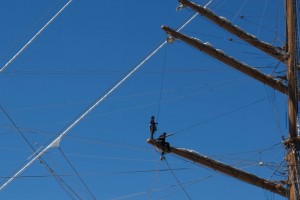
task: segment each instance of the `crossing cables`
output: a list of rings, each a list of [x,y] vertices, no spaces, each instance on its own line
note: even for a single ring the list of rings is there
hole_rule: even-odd
[[[122,78],[110,89],[102,96],[100,98],[96,99],[96,101],[90,105],[80,114],[74,119],[59,133],[57,137],[48,142],[47,146],[42,146],[39,150],[35,151],[32,156],[33,156],[25,165],[0,187],[0,191],[4,188],[23,172],[25,170],[35,161],[38,159],[51,148],[57,148],[59,145],[62,138],[94,109],[109,96],[122,84],[132,75],[139,69],[141,68],[144,63],[145,63],[163,47],[167,42],[165,39],[158,47],[147,56],[127,74]],[[178,29],[178,31],[182,30],[185,26],[189,24],[197,15],[198,17],[198,13],[196,13],[186,22]],[[205,7],[209,5],[212,1],[212,0],[205,5]]]

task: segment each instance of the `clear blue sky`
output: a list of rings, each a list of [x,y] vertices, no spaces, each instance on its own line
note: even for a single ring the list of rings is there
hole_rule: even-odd
[[[36,161],[4,189],[0,191],[0,199],[14,200],[25,199],[61,200],[70,199],[70,190],[75,199],[92,199],[90,193],[97,199],[123,199],[136,200],[141,199],[178,200],[189,199],[234,200],[273,199],[280,200],[284,198],[202,167],[172,155],[166,155],[166,161],[159,161],[160,154],[145,141],[149,136],[148,126],[151,114],[155,116],[159,123],[157,137],[161,132],[176,133],[167,140],[174,146],[191,149],[265,178],[273,180],[284,180],[287,176],[278,176],[285,168],[279,165],[283,160],[285,151],[281,144],[281,136],[287,136],[285,96],[242,74],[179,41],[167,45],[157,53],[111,95],[68,133],[60,143],[60,149],[52,148],[42,157],[49,167],[54,170],[62,182],[57,181],[42,162]],[[176,12],[177,0],[82,1],[74,0],[0,75],[0,104],[10,117],[0,111],[0,155],[1,161],[0,174],[3,184],[13,171],[28,161],[33,152],[24,139],[35,149],[44,146],[92,103],[104,94],[122,77],[141,61],[167,37],[161,29],[162,25],[178,28],[195,13],[187,9]],[[0,38],[0,63],[3,67],[55,14],[68,1],[64,0],[2,0],[0,8],[1,27]],[[282,46],[285,39],[283,1],[253,0],[216,0],[208,7],[259,38],[276,46]],[[209,22],[204,17],[198,16],[181,32],[206,42],[267,74],[283,75],[271,72],[281,72],[285,70],[284,66],[260,51],[253,48]],[[204,5],[208,1],[198,0],[194,2]]]

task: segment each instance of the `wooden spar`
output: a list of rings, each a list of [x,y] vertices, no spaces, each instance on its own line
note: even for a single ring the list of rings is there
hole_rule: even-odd
[[[297,138],[297,126],[296,122],[297,114],[297,104],[296,95],[297,91],[296,80],[296,62],[295,64],[297,51],[296,48],[296,42],[295,40],[296,36],[295,29],[296,31],[295,22],[295,10],[294,6],[295,2],[294,0],[287,0],[287,46],[288,50],[289,58],[287,61],[287,73],[288,85],[289,107],[289,121],[290,121],[289,125],[290,129],[289,128],[291,140],[292,139]]]
[[[296,0],[286,0],[286,11],[287,41],[287,45],[288,53],[289,57],[287,61],[287,69],[288,91],[288,99],[289,133],[289,141],[287,146],[289,150],[287,158],[289,165],[289,200],[299,200],[299,194],[300,190],[299,185],[299,150],[300,150],[297,130],[298,103],[297,98],[297,89],[296,63],[295,62],[298,51],[296,43],[296,19]]]
[[[248,33],[237,26],[232,24],[231,22],[217,15],[210,10],[187,0],[179,0],[180,3],[184,6],[188,7],[209,19],[210,20],[214,23],[218,25],[222,28],[238,37],[243,40],[259,49],[264,52],[279,60],[280,61],[285,62],[286,58],[286,56],[281,49],[276,48],[273,46],[265,42],[263,42],[259,40],[254,36]]]
[[[180,156],[238,179],[265,189],[283,196],[290,200],[300,200],[300,194],[299,175],[300,169],[300,140],[299,133],[297,129],[298,121],[298,103],[300,94],[299,89],[300,84],[297,76],[299,72],[298,65],[298,48],[296,39],[298,39],[297,31],[297,14],[298,10],[296,8],[297,0],[285,0],[286,4],[286,34],[287,38],[286,47],[286,52],[267,43],[260,41],[256,37],[251,35],[224,18],[218,16],[208,9],[187,0],[178,0],[183,6],[188,7],[207,18],[224,29],[275,58],[285,63],[287,68],[287,85],[243,63],[233,58],[214,48],[210,45],[202,42],[196,38],[192,38],[171,29],[165,26],[162,27],[171,38],[179,39],[188,44],[201,51],[243,73],[287,95],[288,97],[288,108],[289,138],[284,143],[288,151],[286,158],[289,166],[289,176],[287,182],[285,182],[286,187],[279,185],[256,176],[219,162],[206,157],[189,150],[171,147],[168,152],[173,153]],[[164,151],[167,150],[157,141],[151,140],[147,142]]]
[[[164,152],[172,153],[199,164],[217,171],[235,178],[237,179],[245,182],[262,188],[278,194],[282,196],[287,197],[288,193],[288,190],[280,184],[276,184],[272,182],[259,177],[249,173],[233,167],[217,161],[202,155],[190,150],[171,147],[170,146],[170,151],[168,151],[162,146],[161,142],[152,139],[148,139],[147,141],[148,143],[153,145],[157,148]]]
[[[279,91],[285,94],[289,93],[287,92],[287,86],[281,82],[270,77],[253,68],[246,64],[240,62],[233,58],[214,48],[210,45],[206,44],[195,38],[192,38],[178,32],[166,26],[161,27],[167,34],[176,39],[179,39],[188,44],[201,51],[222,62],[243,73]]]

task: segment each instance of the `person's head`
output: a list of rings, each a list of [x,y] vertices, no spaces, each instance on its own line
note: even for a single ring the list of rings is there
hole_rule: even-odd
[[[165,137],[166,133],[166,132],[164,132],[163,134]]]
[[[154,119],[154,116],[151,116],[151,119]]]

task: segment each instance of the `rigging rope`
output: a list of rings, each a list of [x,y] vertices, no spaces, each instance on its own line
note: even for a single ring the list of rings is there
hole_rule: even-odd
[[[157,123],[159,120],[160,111],[162,96],[162,92],[164,83],[165,75],[166,59],[166,54],[167,52],[165,47],[164,57],[163,64],[162,74],[161,81],[160,89],[159,100],[159,102],[157,114]]]
[[[54,179],[55,177],[55,179],[59,184],[61,187],[68,195],[71,199],[76,199],[77,196],[77,199],[81,200],[80,196],[68,185],[67,184],[60,176],[53,171],[53,174],[55,174]],[[48,170],[52,170],[54,169],[50,168],[47,164],[46,166]],[[12,178],[14,178],[13,176]]]
[[[168,42],[165,40],[161,44],[136,66],[127,74],[107,91],[104,95],[99,98],[94,102],[87,107],[82,113],[77,116],[59,133],[57,137],[51,140],[45,148],[44,145],[40,151],[38,151],[34,152],[33,156],[34,156],[31,160],[26,163],[13,177],[3,184],[0,188],[0,190],[4,188],[26,169],[36,160],[49,150],[51,148],[57,144],[66,134],[84,118],[96,107],[103,101],[112,93],[124,82],[133,74],[145,63],[164,46]],[[192,21],[198,14],[199,13],[196,13],[185,23],[177,30],[179,31],[182,29]],[[60,11],[57,15],[69,4],[72,0],[70,0]],[[0,71],[1,72],[5,67],[3,67]],[[14,55],[13,59],[16,57]],[[207,4],[208,5],[212,0]],[[46,27],[47,23],[44,27]],[[19,53],[21,52],[20,50]]]
[[[254,25],[258,27],[259,27],[259,25],[258,24],[254,22],[249,20],[250,19],[247,19],[245,18],[250,16],[240,16],[240,20],[241,19],[249,23],[250,24]],[[265,30],[274,34],[277,33],[278,35],[278,33],[274,31],[274,30],[264,26],[260,26],[260,28],[261,29]],[[279,35],[283,36],[285,35],[281,34]]]
[[[36,151],[34,147],[33,147],[29,141],[25,136],[23,133],[15,123],[14,121],[8,113],[0,103],[0,108],[2,111],[12,124],[13,126],[18,132],[22,137],[27,144],[31,149],[34,153]]]
[[[278,8],[280,8],[278,0],[277,0],[276,9],[277,7],[276,12],[275,24],[274,31],[275,29],[273,40],[271,44],[274,45],[275,40],[278,39],[279,39],[278,36],[278,32],[279,18],[279,13],[280,9]]]
[[[35,35],[34,35],[19,51],[0,69],[0,73],[2,73],[9,65],[10,64],[27,48],[43,31],[56,19],[59,14],[63,12],[66,7],[73,1],[71,0],[70,0],[53,16]]]
[[[62,179],[48,164],[42,157],[39,157],[40,163],[43,164],[46,168],[59,184],[62,188],[70,197],[72,196],[70,193],[70,192],[74,194],[73,195],[77,196],[77,195]],[[5,115],[13,125],[14,127],[19,133],[25,141],[26,143],[31,149],[34,153],[36,151],[32,144],[29,141],[25,136],[21,130],[16,124],[9,114],[8,113],[0,103],[0,108]],[[12,174],[17,170],[18,170],[19,167],[25,163],[22,163],[15,171],[10,174]],[[66,187],[70,190],[68,191],[67,189],[66,191]],[[11,176],[10,179],[15,177]],[[3,181],[2,182],[3,184]]]
[[[59,146],[59,150],[65,159],[76,174],[79,179],[85,188],[88,193],[89,193],[92,198],[92,199],[96,200],[95,196],[93,194],[87,185],[83,180],[75,168],[67,157],[64,153],[60,147]]]
[[[245,8],[249,0],[247,0],[245,1],[244,2],[241,8],[237,11],[235,15],[232,19],[231,21],[234,22],[234,21],[238,16],[240,12],[244,9],[244,6]]]
[[[149,190],[148,194],[150,197],[150,199],[152,199],[151,196],[154,191],[155,186],[159,184],[158,183],[160,179],[160,174],[161,174],[160,172],[164,171],[168,171],[168,169],[162,170],[160,169],[162,164],[162,162],[158,161],[160,162],[156,162],[157,164],[155,172],[154,170],[155,174],[153,177],[153,184],[152,189]],[[157,150],[153,148],[153,157],[156,157],[156,152]]]
[[[272,110],[274,114],[275,122],[279,131],[279,133],[282,139],[283,137],[284,139],[284,133],[282,128],[281,127],[279,116],[279,112],[278,107],[276,104],[277,103],[274,89],[272,91],[272,89],[268,87],[264,87],[266,88],[266,92],[268,96],[269,102],[270,102],[272,106]]]
[[[183,191],[188,198],[190,200],[191,200],[191,198],[187,192],[186,191],[182,184],[180,183],[179,179],[178,179],[173,171],[170,166],[167,160],[166,159],[165,157],[164,159],[170,171],[176,180],[177,182],[180,186]]]
[[[63,137],[76,125],[84,118],[99,104],[104,100],[117,88],[124,82],[134,73],[147,61],[156,53],[166,44],[167,44],[167,41],[164,41],[152,52],[144,59],[132,70],[125,76],[119,81],[109,90],[100,98],[98,99],[87,108],[84,112],[79,115],[66,126],[58,136],[51,141],[49,143],[46,147],[42,147],[40,150],[36,151],[33,155],[34,157],[29,161],[17,172],[7,181],[0,187],[0,190],[4,188],[27,168],[36,160],[40,158],[43,154],[58,143],[61,139]],[[61,10],[52,18],[50,20],[31,40],[27,43],[25,45],[17,54],[0,69],[0,73],[1,72],[20,54],[38,35],[57,17],[72,1],[73,0],[69,0]],[[199,13],[196,13],[185,23],[177,30],[179,31],[182,29],[192,21],[198,14]],[[205,5],[205,7],[209,5],[212,1],[212,0]]]
[[[49,16],[51,12],[53,12],[56,7],[63,1],[61,0],[57,1],[41,18],[33,25],[26,31],[25,32],[22,36],[18,38],[15,43],[11,45],[8,49],[3,52],[3,56],[0,57],[5,57],[8,53],[10,51],[14,48],[15,48],[18,43],[20,43],[21,39],[22,39],[27,35],[28,35],[31,30],[32,32],[35,27],[36,29],[36,27],[42,20],[46,18],[46,16]]]
[[[262,26],[262,25],[265,15],[268,2],[268,0],[265,0],[264,11],[263,9],[263,14],[260,21],[256,35],[256,37],[258,37],[260,32],[260,30]],[[276,33],[277,29],[276,31],[275,29],[275,35]]]
[[[176,134],[177,134],[184,131],[191,129],[198,126],[209,122],[214,120],[225,116],[241,110],[253,105],[261,102],[265,100],[267,98],[261,98],[263,99],[259,99],[251,103],[247,104],[243,106],[241,106],[230,111],[225,112],[217,115],[211,118],[192,125],[188,127],[174,132]]]
[[[135,193],[130,195],[126,195],[124,196],[111,199],[112,200],[116,200],[127,199],[131,197],[135,197],[144,195],[149,194],[150,191],[152,193],[157,192],[162,190],[166,191],[164,190],[172,188],[175,186],[178,187],[178,185],[169,185],[171,186],[167,186],[156,188],[142,192]],[[188,187],[200,182],[201,181],[211,178],[215,176],[220,175],[215,173],[216,174],[213,174],[203,177],[192,180],[185,183],[183,184],[188,185],[185,187]],[[163,198],[158,198],[161,199]],[[169,169],[168,171],[170,171]],[[173,192],[172,194],[174,194]]]
[[[90,70],[86,69],[88,70],[52,70],[54,71],[46,70],[12,70],[3,72],[3,73],[8,74],[13,74],[32,75],[83,75],[94,75],[92,76],[98,75],[123,74],[127,72],[128,71],[115,69],[116,70]],[[201,66],[204,68],[200,68],[198,65],[197,68],[191,66],[187,66],[181,65],[184,69],[180,68],[174,69],[169,69],[165,70],[165,73],[183,73],[192,72],[213,71],[223,71],[228,69],[221,68],[219,67],[213,68],[213,66]],[[145,70],[137,72],[138,73],[144,74],[157,73],[161,74],[162,71],[158,70]],[[213,37],[215,36],[210,35],[207,35],[207,37]],[[223,37],[219,37],[217,38],[224,39]],[[152,68],[158,67],[156,66],[152,66]],[[204,36],[205,34],[200,33]],[[262,54],[257,54],[260,55],[264,55]],[[103,66],[101,67],[105,67],[107,66]]]

